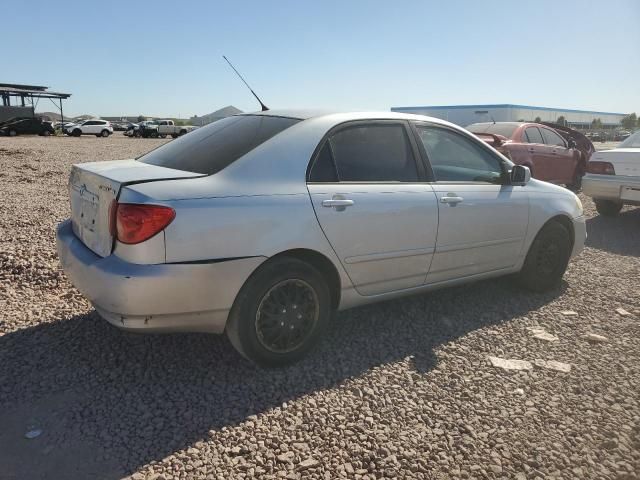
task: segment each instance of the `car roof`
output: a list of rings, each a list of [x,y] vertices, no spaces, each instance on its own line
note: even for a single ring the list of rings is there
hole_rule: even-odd
[[[427,121],[444,125],[454,125],[449,122],[437,118],[414,114],[388,111],[346,111],[315,109],[277,109],[272,110],[242,113],[237,116],[250,115],[256,115],[282,117],[304,120],[317,119],[321,118],[328,119],[335,119],[337,123],[352,120],[379,119],[395,119],[418,120]]]

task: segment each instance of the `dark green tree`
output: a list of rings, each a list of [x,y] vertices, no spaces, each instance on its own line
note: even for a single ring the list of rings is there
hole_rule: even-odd
[[[563,126],[567,124],[566,118],[562,115],[557,118],[556,123]]]
[[[635,112],[625,116],[621,121],[622,126],[627,129],[634,129],[638,123],[638,117],[637,117]]]
[[[147,118],[143,115],[139,115],[137,118],[137,121],[140,122],[147,120],[145,119]]]
[[[536,123],[540,123],[542,121],[540,117],[538,116],[537,116],[534,121]]]

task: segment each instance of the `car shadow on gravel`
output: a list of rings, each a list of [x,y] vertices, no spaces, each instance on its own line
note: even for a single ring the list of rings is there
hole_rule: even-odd
[[[475,330],[502,323],[527,314],[561,295],[566,286],[546,294],[531,294],[514,289],[508,280],[487,281],[351,310],[338,314],[326,339],[309,357],[292,367],[270,370],[259,369],[240,358],[223,336],[189,334],[163,335],[138,335],[120,331],[100,319],[95,312],[42,324],[0,337],[0,464],[7,478],[119,478],[213,434],[217,430],[239,424],[253,415],[277,408],[304,395],[337,386],[380,365],[410,359],[418,374],[430,371],[438,363],[433,349]],[[24,438],[25,431],[42,428],[42,434],[31,441]]]
[[[587,235],[586,246],[597,249],[620,255],[640,256],[640,208],[631,207],[622,211],[617,217],[607,217],[600,215],[587,219]]]

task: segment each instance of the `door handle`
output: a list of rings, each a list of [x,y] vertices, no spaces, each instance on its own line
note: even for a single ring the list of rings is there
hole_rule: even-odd
[[[529,148],[528,151],[532,153],[535,153],[535,149],[533,148]]]
[[[344,211],[348,206],[352,206],[356,203],[353,200],[341,198],[335,198],[322,201],[322,206],[329,208],[334,208],[338,211]]]
[[[446,196],[441,197],[440,202],[454,206],[463,201],[463,197],[456,196],[451,194],[449,194]]]

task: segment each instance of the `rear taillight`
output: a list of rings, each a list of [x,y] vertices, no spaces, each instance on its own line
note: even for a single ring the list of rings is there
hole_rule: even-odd
[[[115,211],[115,215],[112,210],[112,219],[111,227],[115,229],[115,235],[118,241],[127,244],[136,244],[147,240],[160,232],[170,224],[175,217],[175,211],[169,207],[157,205],[135,204],[119,203],[112,207]]]
[[[587,165],[587,173],[606,175],[615,175],[615,171],[614,167],[611,163],[607,162],[599,161],[590,161]]]

